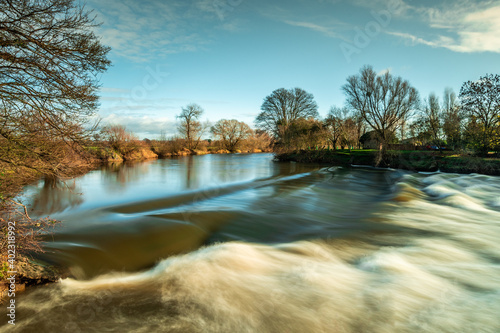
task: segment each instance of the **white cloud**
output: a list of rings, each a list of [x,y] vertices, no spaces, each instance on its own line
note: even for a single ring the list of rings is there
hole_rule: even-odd
[[[422,44],[434,47],[446,48],[453,51],[465,53],[480,52],[491,52],[500,53],[500,6],[496,3],[488,1],[484,2],[463,1],[452,4],[446,3],[439,8],[412,8],[413,15],[418,15],[423,23],[427,24],[431,31],[431,33],[425,36],[419,36],[414,33],[390,31],[386,33],[406,39],[415,44]]]
[[[177,124],[174,118],[162,117],[143,115],[144,116],[134,115],[123,115],[114,113],[102,118],[101,123],[103,126],[110,125],[121,125],[125,126],[127,130],[132,132],[141,138],[147,137],[150,138],[156,138],[163,134],[164,134],[168,137],[173,136],[177,133]]]
[[[391,18],[419,24],[424,24],[428,29],[411,30],[394,28],[395,24],[391,24],[392,30],[386,30],[385,33],[402,38],[414,44],[421,44],[438,48],[446,48],[453,51],[465,53],[480,52],[493,52],[500,53],[500,6],[498,1],[484,0],[477,1],[469,0],[461,0],[455,1],[447,0],[436,2],[432,7],[420,5],[417,1],[410,5],[408,0],[353,0],[355,5],[376,10],[386,10],[391,14]]]
[[[393,72],[391,71],[393,70],[392,67],[388,67],[388,68],[382,70],[377,73],[378,76],[385,75],[387,73]]]
[[[446,47],[459,52],[476,52],[487,51],[500,53],[500,6],[496,6],[480,11],[470,13],[463,18],[461,23],[465,28],[457,33],[460,35],[458,43],[449,43]]]

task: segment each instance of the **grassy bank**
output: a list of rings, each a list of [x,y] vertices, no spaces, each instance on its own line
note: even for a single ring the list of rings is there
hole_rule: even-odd
[[[489,158],[464,155],[459,155],[452,152],[416,151],[387,151],[381,158],[377,150],[354,150],[350,151],[336,150],[304,150],[287,153],[276,154],[277,161],[293,161],[303,163],[314,163],[348,167],[352,165],[362,165],[384,167],[417,171],[433,172],[439,170],[443,172],[458,173],[478,173],[490,175],[500,175],[500,158],[487,157]]]

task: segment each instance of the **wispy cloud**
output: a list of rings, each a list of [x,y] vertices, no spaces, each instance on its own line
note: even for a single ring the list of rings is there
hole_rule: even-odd
[[[146,0],[142,1],[126,0],[108,0],[104,1],[90,0],[88,7],[93,8],[98,19],[104,23],[97,30],[102,39],[103,44],[110,46],[113,54],[137,62],[142,62],[163,57],[169,54],[183,52],[190,52],[202,49],[212,41],[211,30],[219,28],[232,31],[237,30],[237,20],[228,20],[222,21],[212,12],[208,2],[203,6],[199,2],[167,1]]]
[[[343,38],[341,34],[336,31],[335,27],[324,26],[319,24],[301,21],[285,20],[283,22],[289,25],[293,26],[306,28],[315,31],[319,32],[329,37],[338,38]]]
[[[352,0],[351,3],[356,6],[368,8],[374,10],[385,10],[389,11],[392,17],[404,17],[411,14],[415,11],[416,7],[410,5],[403,0]]]
[[[117,93],[126,94],[130,94],[130,90],[129,89],[125,89],[109,87],[101,87],[100,89],[101,93]]]
[[[428,41],[426,40],[411,34],[407,33],[400,32],[386,31],[387,34],[402,38],[407,40],[414,44],[422,44],[430,46],[435,47],[439,46],[437,42]]]
[[[387,30],[387,34],[402,38],[414,44],[421,44],[437,48],[446,48],[453,51],[465,53],[482,52],[491,52],[500,53],[500,5],[494,1],[477,1],[464,0],[457,2],[446,2],[434,7],[420,7],[405,5],[399,7],[404,9],[397,14],[401,17],[419,21],[428,27],[425,32]]]
[[[351,28],[351,24],[332,17],[332,15],[318,14],[317,12],[309,14],[306,14],[307,11],[301,10],[296,8],[307,8],[311,5],[309,1],[296,0],[293,6],[291,2],[289,6],[282,6],[275,4],[263,4],[255,9],[262,17],[285,24],[290,26],[302,28],[310,30],[331,38],[336,38],[346,40],[346,32]],[[331,6],[340,0],[321,0],[318,2],[325,2]]]

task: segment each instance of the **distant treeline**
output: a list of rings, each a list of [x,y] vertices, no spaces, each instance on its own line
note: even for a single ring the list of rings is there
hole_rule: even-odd
[[[267,133],[260,131],[253,131],[247,124],[233,120],[221,120],[209,129],[216,139],[201,139],[207,128],[199,127],[191,121],[189,125],[181,122],[180,128],[184,129],[189,126],[189,131],[179,131],[183,133],[189,132],[190,136],[179,136],[168,139],[164,137],[156,140],[145,139],[140,140],[123,126],[119,125],[112,125],[104,127],[95,137],[95,139],[87,143],[88,151],[96,158],[102,161],[116,162],[154,158],[163,158],[177,156],[232,153],[249,153],[268,152],[272,151],[272,139]]]

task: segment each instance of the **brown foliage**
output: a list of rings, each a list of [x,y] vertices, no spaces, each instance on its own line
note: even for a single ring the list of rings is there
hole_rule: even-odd
[[[9,173],[30,170],[28,174],[34,173],[53,176],[71,176],[79,166],[74,163],[74,155],[85,155],[82,143],[89,137],[93,123],[91,117],[98,104],[98,96],[96,92],[98,87],[97,74],[106,70],[110,63],[105,56],[110,49],[101,45],[99,39],[93,32],[95,25],[93,18],[78,4],[70,0],[24,1],[2,1],[0,13],[0,102],[0,168]],[[4,195],[13,195],[6,192],[0,187]],[[19,175],[19,182],[25,177]]]
[[[153,152],[157,154],[160,158],[178,155],[181,151],[187,147],[186,140],[179,138],[173,138],[169,140],[165,139],[161,140],[151,140],[151,148]]]
[[[16,249],[20,255],[41,250],[37,237],[46,231],[53,221],[31,220],[22,206],[11,199],[26,183],[44,175],[51,177],[70,177],[89,169],[93,160],[83,147],[95,124],[92,117],[98,105],[98,74],[106,70],[110,63],[106,56],[110,48],[101,45],[99,39],[93,32],[96,25],[92,16],[75,0],[25,0],[21,1],[0,1],[0,200],[1,256],[5,257],[7,239],[5,234],[8,221],[16,221]]]
[[[105,142],[107,146],[115,151],[123,157],[125,157],[139,150],[148,147],[144,141],[140,141],[134,134],[126,130],[125,126],[119,125],[110,125],[105,127],[101,129],[102,138]]]
[[[252,130],[246,123],[238,121],[234,119],[229,120],[223,119],[217,122],[213,127],[212,125],[211,132],[218,138],[219,138],[224,148],[230,151],[235,151],[242,142],[244,140],[248,138],[253,132]]]

